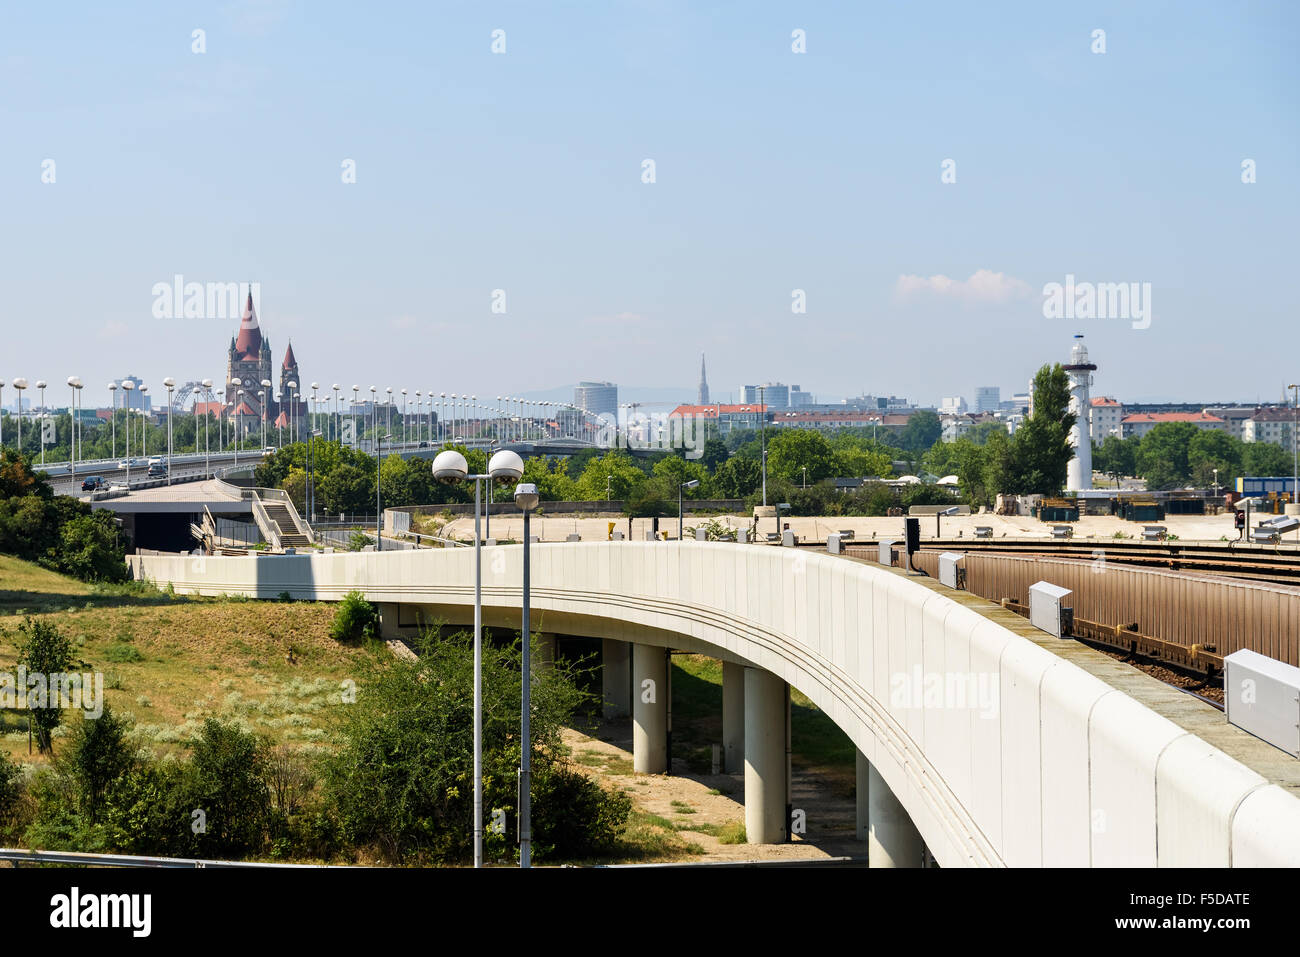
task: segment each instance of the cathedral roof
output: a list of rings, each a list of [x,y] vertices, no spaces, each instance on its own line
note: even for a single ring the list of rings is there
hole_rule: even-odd
[[[293,352],[291,342],[290,342],[287,348],[285,356],[282,365],[282,369],[286,370],[291,369],[297,369],[297,363]]]
[[[263,342],[256,314],[254,308],[250,289],[246,305],[240,323],[240,329],[235,344],[236,352],[241,359],[254,360],[258,359]]]

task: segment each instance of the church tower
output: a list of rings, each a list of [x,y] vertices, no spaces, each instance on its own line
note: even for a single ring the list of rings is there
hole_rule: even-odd
[[[698,388],[697,405],[704,406],[710,403],[709,390],[706,377],[705,362],[704,354],[702,352],[701,359],[701,364],[700,379]]]

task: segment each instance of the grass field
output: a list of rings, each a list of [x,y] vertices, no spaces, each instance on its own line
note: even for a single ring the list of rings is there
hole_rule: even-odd
[[[343,683],[355,677],[361,659],[387,650],[342,646],[327,635],[334,608],[328,604],[185,598],[134,585],[94,586],[0,555],[0,671],[14,671],[20,624],[27,613],[51,622],[72,639],[80,670],[104,674],[104,700],[117,712],[132,716],[142,745],[159,754],[179,750],[208,716],[235,719],[276,741],[309,747],[326,739],[330,708],[342,705]],[[0,711],[0,747],[16,761],[41,761],[39,755],[28,756],[26,719],[20,712]],[[59,732],[66,734],[77,713],[67,711]]]

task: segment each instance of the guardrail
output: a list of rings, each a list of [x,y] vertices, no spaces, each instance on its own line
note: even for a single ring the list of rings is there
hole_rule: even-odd
[[[95,853],[62,852],[13,848],[0,848],[0,860],[12,861],[16,867],[25,864],[62,864],[66,865],[179,869],[211,868],[218,869],[261,868],[322,868],[336,865],[300,864],[272,862],[248,862],[208,859],[191,859]]]

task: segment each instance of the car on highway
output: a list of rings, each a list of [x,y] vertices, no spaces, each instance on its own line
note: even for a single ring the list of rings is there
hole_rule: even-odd
[[[88,476],[83,481],[81,487],[81,491],[98,491],[103,490],[107,487],[103,476]]]
[[[133,458],[128,458],[120,461],[117,468],[124,469],[137,467],[141,464],[140,460]]]
[[[148,467],[147,478],[163,478],[167,477],[167,469],[165,464],[161,462],[151,463]]]

